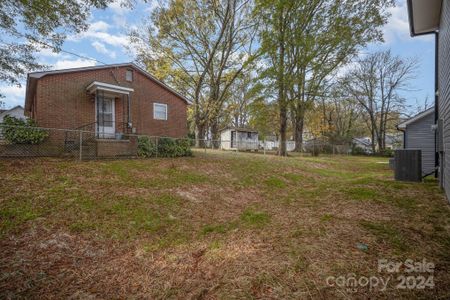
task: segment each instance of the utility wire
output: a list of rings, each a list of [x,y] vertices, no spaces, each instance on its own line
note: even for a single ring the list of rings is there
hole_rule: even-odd
[[[47,48],[49,48],[53,50],[58,53],[61,52],[75,56],[80,58],[97,62],[104,65],[107,65],[107,63],[91,57],[75,53],[67,50],[61,49],[58,48],[43,41],[42,41],[31,39],[31,42],[34,43],[39,44]],[[19,36],[28,40],[30,40],[26,35],[17,32],[16,34]],[[20,45],[24,45],[26,44],[22,44]]]
[[[94,58],[82,55],[66,50],[62,49],[58,49],[58,48],[43,41],[42,41],[31,39],[32,40],[31,41],[52,49],[56,51],[57,52],[61,52],[75,56],[80,58],[97,62],[104,65],[108,64],[104,62]],[[22,5],[30,10],[38,10],[40,13],[45,14],[45,12],[40,6],[36,5],[31,5],[27,3],[22,3]],[[16,31],[15,33],[14,31],[14,35],[19,36],[28,40],[30,40],[25,34]],[[21,44],[24,45],[26,44]]]
[[[78,54],[67,50],[61,49],[59,49],[53,46],[41,41],[33,41],[44,46],[52,49],[58,52],[62,52],[68,54],[84,59],[94,61],[104,65],[107,65],[107,63],[91,57]]]

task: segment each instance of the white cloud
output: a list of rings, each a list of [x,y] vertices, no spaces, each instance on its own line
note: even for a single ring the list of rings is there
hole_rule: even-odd
[[[101,22],[105,24],[110,26],[102,21],[98,21],[96,26],[90,26],[88,30],[82,33],[68,37],[68,40],[73,41],[80,41],[84,39],[88,39],[106,44],[117,47],[126,47],[129,42],[128,36],[121,34],[112,34],[107,32],[107,27],[102,24],[97,24]]]
[[[389,8],[390,17],[387,24],[384,26],[383,30],[384,38],[386,43],[392,43],[398,40],[399,41],[403,42],[407,41],[411,42],[419,39],[428,41],[433,39],[432,35],[428,35],[417,37],[413,39],[411,38],[410,33],[409,23],[407,9],[406,1],[397,1],[395,7]]]
[[[21,87],[16,86],[0,85],[0,94],[1,94],[6,97],[5,98],[1,98],[0,101],[4,102],[5,103],[7,108],[11,108],[17,105],[21,105],[24,106],[25,92],[25,85],[23,82]]]
[[[121,4],[120,0],[119,2],[114,2],[108,5],[108,9],[109,8],[116,14],[123,15],[131,11],[130,7],[129,7],[122,5]]]
[[[390,43],[396,40],[396,39],[400,39],[405,40],[410,38],[409,33],[409,27],[407,11],[406,4],[406,0],[405,3],[401,2],[397,3],[395,7],[390,8],[389,11],[391,15],[389,19],[387,24],[384,26],[383,30],[384,36],[386,43]]]
[[[127,7],[120,4],[120,2],[112,2],[108,7],[112,12],[112,19],[114,23],[115,26],[119,28],[125,28],[127,25],[127,20],[126,16],[132,11],[130,7]]]
[[[96,21],[98,22],[91,23],[89,26],[89,30],[94,31],[100,31],[104,32],[108,30],[110,27],[110,25],[103,21]]]
[[[157,0],[151,0],[144,4],[149,5],[143,10],[147,13],[150,13],[155,9],[160,6],[160,2],[159,4]]]
[[[115,57],[116,59],[116,54],[114,51],[108,50],[104,44],[98,41],[95,41],[91,43],[92,47],[93,47],[97,50],[96,51],[102,54],[108,55],[110,57],[114,59]]]
[[[125,16],[123,15],[114,14],[112,18],[115,25],[120,28],[125,28],[127,25],[127,20]]]
[[[96,61],[90,60],[80,58],[78,59],[72,60],[68,59],[64,59],[56,61],[56,63],[52,65],[52,69],[57,69],[55,70],[61,69],[76,68],[83,67],[92,66],[96,65]]]
[[[46,57],[56,57],[60,55],[60,54],[56,52],[49,48],[43,48],[41,49],[40,49],[38,53],[39,53],[39,55]]]
[[[90,38],[99,40],[103,42],[112,46],[120,47],[124,47],[128,45],[129,44],[129,40],[128,36],[121,34],[116,35],[105,32],[96,32],[94,33],[90,32],[86,32],[86,37],[90,37]]]

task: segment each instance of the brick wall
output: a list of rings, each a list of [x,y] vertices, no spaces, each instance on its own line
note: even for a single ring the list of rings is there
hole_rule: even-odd
[[[36,90],[36,96],[33,115],[39,126],[44,127],[74,129],[95,122],[95,103],[94,98],[86,93],[86,88],[91,82],[96,81],[133,88],[135,90],[131,94],[131,121],[137,133],[158,136],[181,137],[187,136],[187,105],[185,101],[135,69],[133,69],[133,81],[128,83],[125,79],[125,74],[128,67],[114,67],[105,69],[89,70],[47,75],[39,79]],[[164,121],[153,119],[153,106],[154,102],[168,104],[168,120]],[[127,119],[122,115],[127,113],[119,99],[116,103],[116,122],[123,122]]]
[[[137,141],[133,139],[131,140],[122,141],[110,140],[104,140],[98,141],[96,145],[97,149],[97,157],[110,157],[125,156],[123,157],[137,156]]]

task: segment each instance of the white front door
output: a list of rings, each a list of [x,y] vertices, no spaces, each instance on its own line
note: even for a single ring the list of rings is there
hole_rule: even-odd
[[[98,97],[96,105],[97,114],[97,131],[99,138],[115,138],[115,119],[114,102],[114,98],[102,97]]]

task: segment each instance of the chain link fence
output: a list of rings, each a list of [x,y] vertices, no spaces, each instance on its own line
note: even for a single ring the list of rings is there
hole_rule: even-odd
[[[0,158],[22,158],[55,157],[80,160],[90,160],[94,159],[162,157],[191,156],[193,150],[200,151],[217,150],[239,152],[250,152],[270,155],[279,153],[280,145],[279,141],[251,140],[223,140],[201,139],[177,138],[120,133],[106,138],[93,131],[35,127],[25,127],[0,124]],[[309,141],[304,143],[299,152],[307,155],[330,154],[351,154],[351,145],[336,145],[320,141]],[[296,151],[294,141],[286,141],[286,148],[288,152]]]

